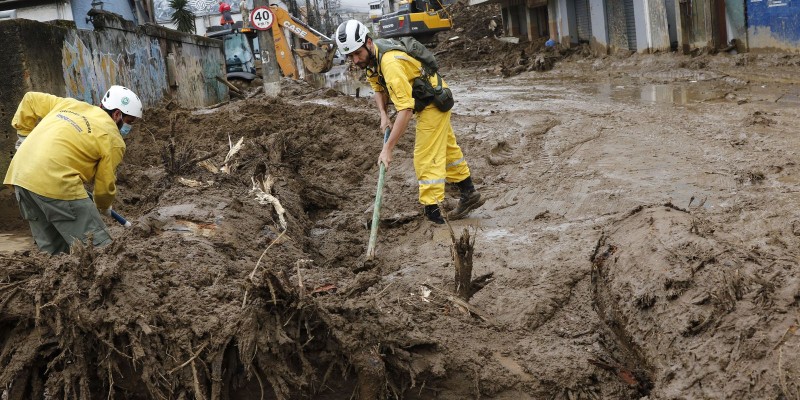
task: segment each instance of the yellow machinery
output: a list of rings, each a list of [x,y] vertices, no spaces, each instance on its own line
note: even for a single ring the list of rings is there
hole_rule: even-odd
[[[381,17],[378,24],[379,30],[378,35],[383,38],[391,38],[405,36],[412,36],[423,42],[429,41],[436,32],[452,29],[452,19],[440,0],[405,0],[400,3],[398,11]]]
[[[277,61],[283,76],[299,79],[300,74],[294,58],[295,53],[300,58],[306,70],[312,73],[321,73],[329,71],[333,65],[333,59],[336,53],[335,46],[332,40],[292,16],[285,10],[273,4],[270,8],[275,18],[271,30],[273,35]],[[243,26],[239,22],[231,27],[222,26],[210,28],[206,36],[222,40],[226,61],[227,79],[232,82],[241,81],[250,81],[256,78],[256,67],[253,52],[253,40],[258,32]],[[300,38],[301,46],[306,48],[292,48],[286,35],[284,28]]]
[[[313,73],[320,73],[329,71],[333,65],[333,59],[336,51],[333,40],[316,31],[298,19],[293,17],[285,10],[275,5],[271,5],[270,8],[275,18],[272,28],[277,61],[284,76],[299,79],[299,73],[292,54],[296,54],[301,58],[306,69]],[[287,37],[284,34],[284,28],[304,41],[309,43],[315,48],[311,49],[296,48],[292,50]]]
[[[207,37],[218,39],[223,41],[223,50],[225,57],[226,75],[227,81],[236,82],[242,81],[249,82],[256,78],[256,69],[255,60],[252,48],[252,41],[256,34],[249,29],[236,26],[230,28],[223,26],[218,27],[210,27],[207,33]]]

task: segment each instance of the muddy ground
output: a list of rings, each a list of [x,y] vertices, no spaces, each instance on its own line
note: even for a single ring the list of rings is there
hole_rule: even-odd
[[[133,229],[111,226],[115,242],[106,248],[75,248],[73,254],[51,258],[28,250],[0,255],[0,379],[5,398],[232,399],[282,398],[533,399],[800,399],[800,320],[800,230],[797,126],[800,118],[797,56],[741,54],[686,56],[665,54],[589,58],[572,54],[548,72],[522,71],[507,78],[496,65],[446,67],[445,76],[457,99],[452,122],[486,204],[465,220],[452,222],[457,236],[466,228],[474,238],[474,276],[493,273],[493,280],[471,298],[472,315],[451,299],[454,283],[449,231],[421,218],[412,163],[413,135],[402,138],[387,176],[375,268],[363,266],[381,141],[373,101],[285,81],[281,100],[256,96],[194,111],[166,101],[135,128],[119,176],[120,195],[114,208],[134,222]],[[253,178],[275,180],[271,191],[286,213],[258,201]],[[240,137],[244,146],[228,164],[229,173],[213,171]]]

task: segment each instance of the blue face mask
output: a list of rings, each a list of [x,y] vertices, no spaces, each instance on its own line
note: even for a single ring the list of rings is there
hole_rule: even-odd
[[[120,133],[123,137],[127,136],[130,132],[132,128],[132,126],[126,123],[123,123],[122,127],[119,129]]]

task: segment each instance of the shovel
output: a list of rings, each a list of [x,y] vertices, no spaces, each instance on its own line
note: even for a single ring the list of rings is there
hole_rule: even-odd
[[[132,224],[114,210],[111,210],[111,217],[121,225],[127,228],[132,226]],[[93,200],[93,196],[88,190],[87,193],[90,200]]]
[[[375,247],[377,239],[378,228],[380,216],[380,209],[382,201],[382,195],[384,183],[386,167],[384,163],[381,162],[379,166],[379,174],[376,193],[370,234],[367,251],[367,260],[373,260],[375,253]],[[391,130],[388,126],[384,132],[383,144],[385,144],[388,140]]]

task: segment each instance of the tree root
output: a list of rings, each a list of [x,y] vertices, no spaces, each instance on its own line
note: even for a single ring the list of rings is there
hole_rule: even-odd
[[[413,355],[402,344],[381,340],[367,347],[359,333],[351,333],[341,316],[321,305],[320,299],[301,292],[298,275],[290,281],[286,272],[303,265],[303,261],[278,257],[243,274],[239,281],[249,292],[245,307],[239,307],[239,298],[232,299],[238,312],[230,323],[232,329],[205,334],[193,327],[166,327],[149,310],[125,308],[126,304],[115,301],[123,288],[113,288],[129,270],[114,269],[105,257],[117,257],[113,248],[102,252],[77,244],[69,256],[38,266],[32,272],[27,264],[24,273],[7,268],[4,284],[14,286],[2,294],[2,300],[9,311],[0,315],[0,367],[0,387],[14,388],[5,395],[10,399],[42,399],[46,397],[78,399],[110,398],[195,399],[228,400],[241,397],[241,390],[254,396],[288,399],[352,387],[353,379],[360,399],[401,397],[406,389],[416,384],[418,371],[412,365]],[[347,377],[347,370],[355,370],[355,376]],[[340,372],[344,379],[331,379]]]

